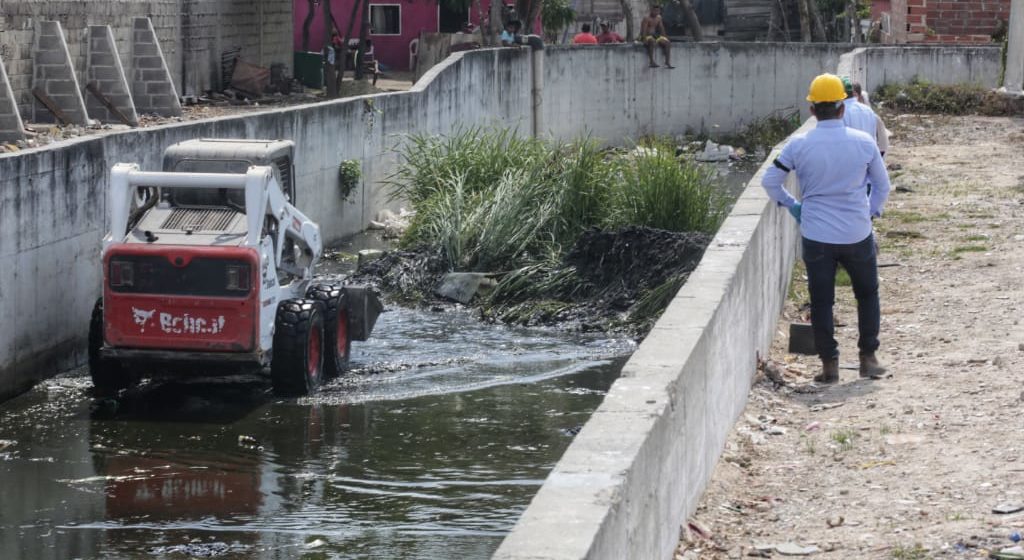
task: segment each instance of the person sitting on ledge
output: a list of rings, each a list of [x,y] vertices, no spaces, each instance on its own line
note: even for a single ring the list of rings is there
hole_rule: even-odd
[[[574,36],[571,44],[578,45],[594,45],[598,44],[598,38],[591,33],[591,25],[584,23],[581,27],[581,32]]]
[[[598,44],[615,44],[624,43],[623,37],[612,30],[609,23],[601,23],[600,26],[601,33],[597,36]]]
[[[660,66],[654,61],[654,49],[655,45],[659,46],[663,53],[665,66],[670,69],[674,68],[670,62],[670,41],[667,36],[661,14],[661,7],[658,5],[653,5],[648,16],[645,16],[641,23],[640,36],[640,41],[644,44],[649,60],[649,66],[654,69]]]

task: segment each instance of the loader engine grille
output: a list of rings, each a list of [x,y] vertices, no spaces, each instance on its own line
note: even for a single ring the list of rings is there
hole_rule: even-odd
[[[179,265],[173,264],[165,256],[147,255],[120,255],[110,258],[107,274],[107,279],[112,290],[121,293],[207,296],[244,298],[249,294],[254,283],[252,267],[244,261],[197,257]]]
[[[161,229],[170,230],[199,231],[226,231],[234,218],[237,214],[234,210],[226,209],[175,208],[161,226]]]

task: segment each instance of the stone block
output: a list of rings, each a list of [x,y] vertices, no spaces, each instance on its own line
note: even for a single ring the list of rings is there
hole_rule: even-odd
[[[88,123],[87,113],[67,43],[60,23],[55,21],[41,21],[38,25],[33,47],[32,58],[35,64],[31,89],[38,88],[47,93],[65,116],[74,124],[84,125]],[[49,109],[41,103],[34,101],[31,93],[25,92],[34,110],[35,120],[50,120]]]
[[[126,76],[117,53],[117,48],[112,29],[108,26],[91,26],[90,31],[92,38],[86,69],[87,83],[94,83],[96,87],[115,107],[123,115],[133,124],[138,122],[138,116]],[[87,106],[90,116],[103,122],[124,122],[90,91],[87,95]]]

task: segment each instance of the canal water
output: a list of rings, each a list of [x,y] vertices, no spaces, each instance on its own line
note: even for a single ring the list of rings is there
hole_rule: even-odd
[[[352,373],[326,386],[318,396],[296,400],[273,398],[266,383],[254,378],[151,384],[132,391],[120,403],[92,401],[85,371],[45,381],[30,392],[0,406],[0,559],[9,560],[152,558],[312,558],[468,559],[489,557],[522,512],[576,432],[601,401],[634,343],[555,331],[487,325],[456,309],[437,313],[396,308],[381,315],[371,341],[353,344]]]

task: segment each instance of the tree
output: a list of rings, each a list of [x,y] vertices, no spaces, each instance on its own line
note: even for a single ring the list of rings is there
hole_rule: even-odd
[[[548,37],[548,41],[552,43],[556,43],[558,34],[564,29],[574,22],[576,16],[575,12],[569,5],[567,0],[542,0],[542,6],[540,16],[544,32]]]
[[[678,0],[682,8],[687,27],[694,41],[698,42],[703,40],[702,28],[699,20],[690,0]]]
[[[800,36],[802,42],[812,42],[812,34],[811,30],[809,2],[814,0],[796,0],[799,13],[800,25]]]
[[[324,30],[323,57],[325,88],[327,98],[336,98],[338,95],[338,85],[336,80],[335,67],[330,61],[327,55],[328,49],[332,48],[332,40],[331,32],[333,28],[333,19],[331,12],[330,0],[322,1],[323,11]],[[335,53],[335,57],[340,56],[339,53]]]
[[[307,52],[309,51],[309,45],[311,26],[314,20],[316,7],[315,0],[307,0],[308,10],[303,22],[302,31],[302,51]]]

